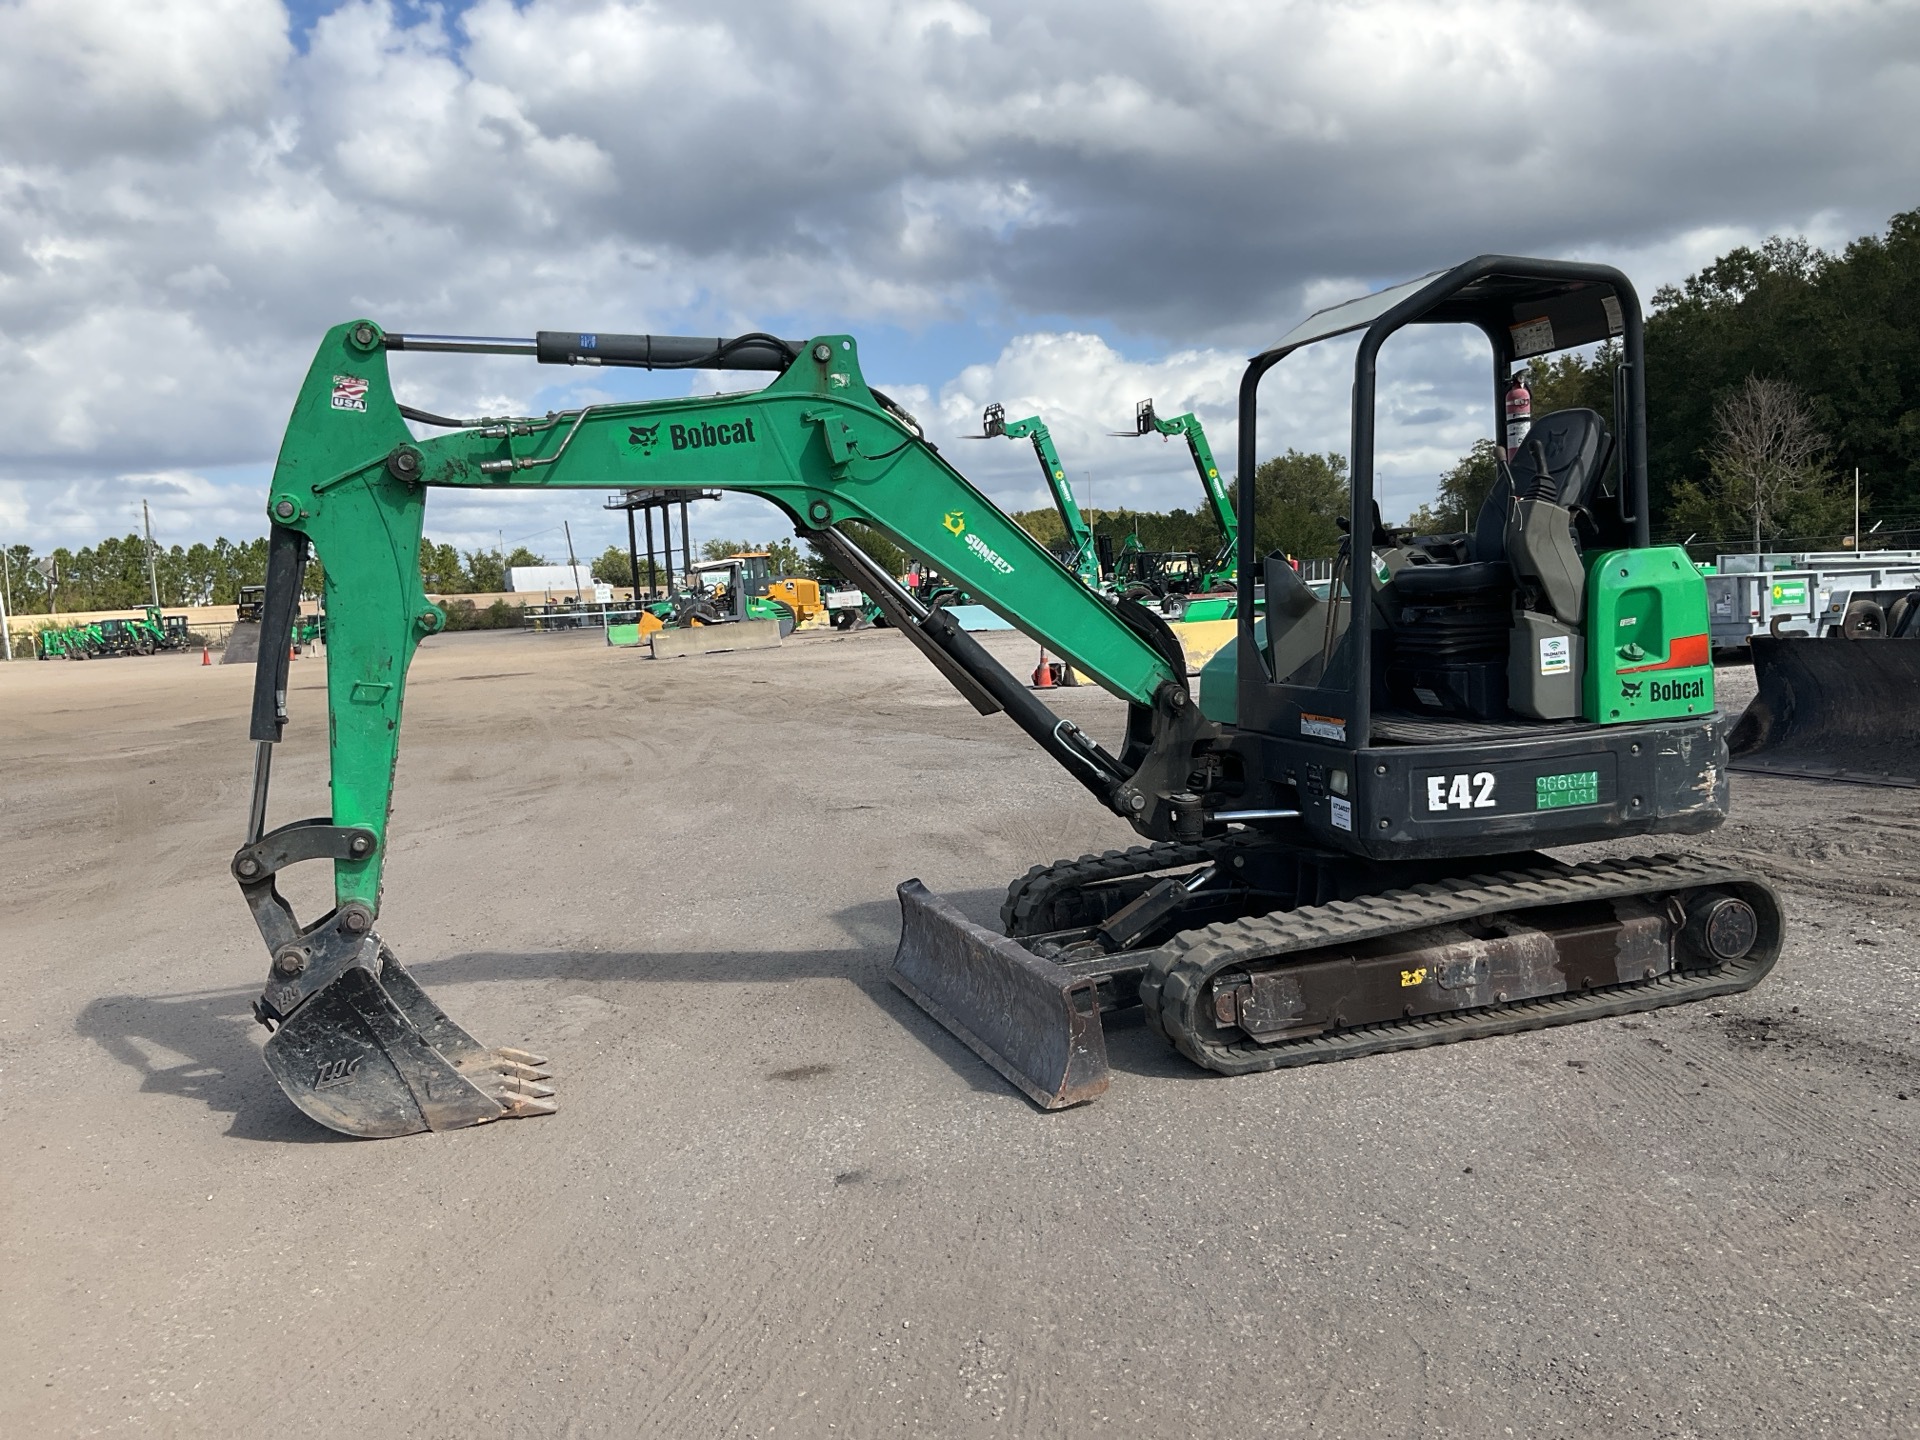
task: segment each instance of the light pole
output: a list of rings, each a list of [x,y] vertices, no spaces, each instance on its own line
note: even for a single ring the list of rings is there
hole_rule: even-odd
[[[157,586],[157,578],[150,512],[147,501],[143,497],[142,506],[150,584],[151,603],[156,610],[160,608],[160,602]]]

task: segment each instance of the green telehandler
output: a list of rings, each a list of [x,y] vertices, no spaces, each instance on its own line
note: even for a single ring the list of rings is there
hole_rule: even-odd
[[[981,435],[967,438],[1029,438],[1066,531],[1071,554],[1068,566],[1089,589],[1101,590],[1103,580],[1093,529],[1085,520],[1045,423],[1038,416],[1007,422],[1003,405],[994,402],[984,409]]]
[[[1133,431],[1111,432],[1124,439],[1159,434],[1164,440],[1179,435],[1185,440],[1211,514],[1223,537],[1221,546],[1202,568],[1191,594],[1213,594],[1232,591],[1237,579],[1238,521],[1234,505],[1199,418],[1190,412],[1169,419],[1158,416],[1151,397],[1136,404],[1136,423]],[[1204,611],[1195,609],[1189,600],[1182,609],[1194,619],[1234,618],[1232,601],[1211,603]]]
[[[1149,608],[1094,592],[951,467],[904,411],[866,383],[852,337],[700,339],[545,331],[527,341],[408,335],[356,320],[326,334],[298,397],[268,494],[271,551],[250,733],[257,744],[247,838],[230,863],[271,957],[255,1016],[271,1030],[264,1057],[289,1098],[318,1122],[363,1137],[452,1128],[554,1109],[540,1056],[480,1045],[435,1006],[396,959],[377,929],[406,674],[416,646],[444,623],[422,590],[417,555],[428,491],[646,487],[731,488],[772,500],[983,715],[1001,711],[1146,842],[1132,849],[1035,867],[1009,887],[999,930],[975,924],[913,880],[899,886],[903,933],[889,973],[896,985],[1044,1108],[1091,1101],[1108,1083],[1102,1012],[1138,1005],[1151,1027],[1202,1068],[1238,1074],[1616,1015],[1749,989],[1775,962],[1784,929],[1778,898],[1760,877],[1700,853],[1564,864],[1541,848],[1712,830],[1728,813],[1726,718],[1715,705],[1704,583],[1681,550],[1648,540],[1642,313],[1627,277],[1605,265],[1489,255],[1314,315],[1247,366],[1240,393],[1238,473],[1254,473],[1260,378],[1302,347],[1356,332],[1348,544],[1325,596],[1307,588],[1280,557],[1255,555],[1252,497],[1240,496],[1237,639],[1206,667],[1197,704],[1177,638]],[[1517,360],[1617,336],[1616,435],[1595,411],[1565,410],[1536,420],[1467,534],[1414,539],[1381,526],[1373,494],[1376,355],[1404,326],[1466,325],[1490,342],[1490,423]],[[539,363],[768,371],[770,384],[748,393],[588,405],[539,417],[449,420],[395,402],[388,357],[434,351],[517,355]],[[1125,702],[1125,734],[1111,749],[1054,712],[939,608],[923,606],[839,533],[847,520],[874,526]],[[287,645],[309,551],[324,560],[331,812],[267,829],[272,752],[288,720]],[[304,924],[275,888],[280,872],[309,860],[333,866],[334,908]],[[447,432],[421,442],[406,421]]]

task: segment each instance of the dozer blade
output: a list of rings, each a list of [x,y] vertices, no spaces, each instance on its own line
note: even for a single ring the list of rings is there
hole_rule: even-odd
[[[360,965],[351,966],[291,1014],[277,1029],[265,1046],[266,1063],[288,1097],[312,1119],[335,1130],[359,1137],[380,1138],[459,1128],[500,1119],[555,1113],[543,1058],[520,1050],[484,1048],[440,1010],[383,947],[379,975]]]
[[[1107,1089],[1109,1070],[1094,980],[1077,978],[1059,966],[1038,958],[1014,941],[971,922],[915,879],[898,886],[902,912],[902,936],[889,974],[895,985],[1045,1110],[1060,1109],[1094,1100]]]
[[[257,622],[238,622],[231,628],[222,655],[220,664],[253,664],[257,662],[260,649],[261,627]]]
[[[1920,787],[1920,639],[1859,639],[1755,636],[1750,642],[1758,692],[1728,737],[1733,769],[1892,786]]]

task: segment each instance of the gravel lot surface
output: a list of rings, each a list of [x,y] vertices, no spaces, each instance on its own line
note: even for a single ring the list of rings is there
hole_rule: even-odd
[[[1915,1044],[1920,793],[1735,776],[1735,818],[1692,846],[1742,859],[1783,889],[1790,937],[1777,971],[1750,995],[1633,1018],[1237,1080],[1197,1072],[1133,1019],[1108,1026],[1115,1082],[1098,1104],[1044,1116],[887,984],[899,880],[916,875],[984,921],[1028,865],[1132,839],[1003,718],[977,718],[894,633],[800,636],[777,651],[652,662],[585,636],[462,635],[431,641],[414,667],[381,932],[448,1011],[482,1039],[551,1055],[562,1105],[557,1116],[383,1143],[342,1140],[296,1113],[265,1072],[248,1006],[265,976],[265,953],[225,867],[246,821],[248,668],[200,668],[197,656],[0,667],[0,1219],[0,1434],[49,1435],[506,1436],[1611,1436],[1910,1435],[1920,1428],[1920,1045]],[[322,664],[299,663],[271,821],[325,811]],[[1118,703],[1086,689],[1061,693],[1058,708],[1102,737],[1118,732]],[[284,886],[309,917],[327,902],[317,873]],[[1006,635],[993,648],[1030,669],[1032,645]]]

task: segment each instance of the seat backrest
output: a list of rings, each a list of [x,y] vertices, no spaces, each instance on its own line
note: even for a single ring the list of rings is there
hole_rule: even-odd
[[[1547,500],[1566,508],[1587,508],[1611,451],[1610,437],[1602,417],[1592,409],[1574,408],[1554,412],[1534,420],[1511,463],[1515,495]]]
[[[1498,562],[1506,559],[1505,540],[1507,522],[1514,494],[1513,477],[1503,464],[1496,481],[1483,502],[1477,517],[1470,544],[1470,559],[1477,562]]]

